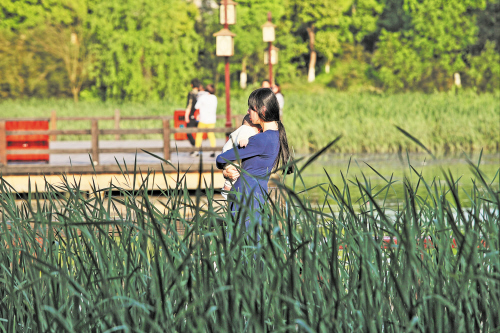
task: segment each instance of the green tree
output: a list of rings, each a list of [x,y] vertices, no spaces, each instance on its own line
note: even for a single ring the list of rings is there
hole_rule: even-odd
[[[376,33],[378,29],[377,23],[378,23],[384,10],[386,2],[390,2],[392,0],[353,0],[351,3],[351,7],[347,14],[351,17],[349,29],[353,36],[354,43],[360,43],[364,41],[366,37]]]
[[[69,83],[71,93],[75,103],[79,101],[79,94],[82,86],[87,77],[88,71],[88,67],[91,62],[91,57],[88,50],[89,42],[87,36],[87,31],[84,30],[81,22],[70,28],[65,27],[61,25],[54,26],[50,25],[43,30],[44,34],[38,37],[36,42],[40,45],[43,50],[63,62],[64,67]]]
[[[61,55],[63,45],[59,44],[51,48],[44,47],[50,39],[54,39],[55,35],[51,33],[47,33],[47,29],[56,26],[68,33],[66,44],[70,42],[70,33],[82,28],[83,21],[87,12],[85,1],[81,0],[71,1],[62,0],[34,1],[22,1],[0,0],[0,46],[0,51],[3,55],[0,59],[0,93],[6,97],[40,96],[57,95],[70,92],[75,86],[69,87],[68,82],[72,81],[72,77],[67,70],[64,59]]]
[[[342,29],[335,29],[340,26],[342,27],[346,26],[343,19],[343,13],[349,8],[350,2],[349,0],[337,2],[322,0],[301,1],[299,0],[289,0],[290,12],[290,18],[295,24],[296,32],[301,35],[306,36],[309,46],[309,58],[307,75],[309,83],[315,80],[315,70],[317,58],[316,46],[317,30],[324,30],[320,35],[322,41],[320,45],[327,56],[333,57],[333,55],[340,44],[336,32]]]
[[[311,82],[315,80],[315,72],[317,57],[317,50],[326,60],[326,67],[325,71],[329,71],[330,63],[336,55],[342,54],[342,45],[346,43],[360,42],[367,34],[372,33],[377,29],[376,22],[384,6],[375,0],[341,0],[337,1],[317,0],[308,1],[290,0],[289,4],[291,9],[291,20],[295,22],[295,26],[297,33],[307,38],[309,45],[308,81]]]
[[[500,54],[495,49],[495,42],[487,41],[483,50],[479,55],[471,56],[468,60],[469,64],[469,68],[466,73],[465,80],[468,86],[473,87],[481,91],[487,91],[492,92],[500,88]]]
[[[446,0],[410,0],[404,3],[404,11],[411,21],[407,29],[392,32],[382,29],[380,39],[374,59],[375,66],[379,69],[380,77],[383,87],[392,90],[404,90],[419,86],[422,90],[447,89],[452,85],[454,72],[462,72],[467,68],[464,59],[467,52],[467,48],[475,43],[477,28],[473,9],[484,7],[485,1],[467,0],[459,0],[451,2]]]
[[[18,34],[10,32],[5,32],[0,35],[0,95],[4,98],[18,98],[26,96],[35,96],[46,91],[46,79],[57,67],[55,60],[40,54],[37,49],[33,44],[33,31],[28,31],[25,33]]]
[[[47,0],[41,1],[19,0],[0,0],[0,30],[19,31],[26,29],[40,27],[48,22],[58,24],[70,25],[75,21],[75,17],[84,15],[86,8],[84,1],[60,0]]]
[[[331,62],[335,57],[342,53],[342,44],[352,42],[352,35],[349,29],[352,19],[345,14],[349,9],[352,1],[342,1],[334,8],[332,8],[333,11],[322,17],[318,20],[314,26],[318,30],[315,37],[310,35],[315,32],[310,28],[307,30],[309,35],[310,40],[315,38],[316,43],[315,47],[326,59],[325,73],[329,73]]]
[[[202,80],[202,82],[208,80],[214,83],[217,90],[220,74],[217,69],[219,60],[216,55],[215,44],[215,38],[212,34],[219,30],[220,30],[218,11],[218,6],[211,0],[202,0],[200,5],[199,12],[200,12],[199,19],[196,20],[195,27],[196,31],[200,38],[201,44],[198,54],[198,58],[195,65],[198,70],[198,78]]]
[[[195,21],[199,13],[197,7],[182,0],[143,0],[139,1],[103,0],[89,0],[89,8],[92,13],[89,17],[95,62],[90,75],[93,81],[93,90],[104,98],[112,98],[132,100],[159,99],[168,94],[178,94],[184,91],[189,81],[197,72],[196,65],[200,45],[200,39],[195,30]]]
[[[306,56],[308,52],[307,44],[303,42],[302,36],[293,33],[295,24],[290,20],[289,9],[285,2],[285,14],[278,20],[273,22],[277,25],[276,30],[276,41],[275,45],[280,48],[278,65],[276,66],[276,79],[283,82],[295,80],[301,72],[300,69],[307,66],[305,54]]]
[[[486,0],[486,7],[483,9],[478,11],[477,16],[477,27],[478,25],[477,42],[473,48],[472,53],[481,53],[485,47],[488,41],[493,42],[496,52],[500,53],[500,0]]]
[[[465,60],[468,66],[464,80],[465,85],[481,91],[492,91],[500,89],[500,0],[490,0],[486,2],[486,7],[477,11],[477,24],[478,28],[477,35],[477,40],[475,44],[469,48],[469,53]]]
[[[271,11],[273,23],[276,25],[276,40],[273,45],[285,46],[280,44],[278,32],[282,27],[281,22],[285,12],[283,0],[272,1],[262,0],[239,0],[237,8],[237,24],[231,27],[231,30],[236,33],[235,42],[235,55],[232,60],[240,64],[236,69],[242,72],[244,77],[239,79],[243,86],[247,86],[243,79],[248,74],[253,82],[257,82],[268,76],[267,67],[263,62],[263,54],[268,45],[262,41],[262,26],[267,20],[267,13]]]
[[[296,63],[294,63],[294,57],[308,50],[298,41],[298,37],[290,33],[291,22],[287,20],[285,0],[280,0],[271,2],[264,0],[239,0],[236,8],[237,12],[237,21],[235,25],[230,26],[230,30],[235,33],[235,55],[230,58],[233,83],[239,74],[240,87],[245,87],[248,79],[255,87],[262,80],[268,77],[268,66],[263,63],[263,53],[267,46],[262,40],[262,31],[261,26],[267,21],[267,13],[271,11],[273,23],[276,27],[276,41],[272,44],[279,48],[279,61],[277,66],[273,66],[274,76],[277,80],[289,80],[296,76]],[[224,72],[223,59],[218,59],[215,55],[215,39],[212,35],[223,27],[219,24],[219,7],[214,7],[210,1],[202,1],[200,8],[202,18],[197,25],[197,30],[204,40],[204,46],[200,51],[200,56],[198,64],[203,77],[207,77],[208,71],[213,72],[214,81],[217,83]]]

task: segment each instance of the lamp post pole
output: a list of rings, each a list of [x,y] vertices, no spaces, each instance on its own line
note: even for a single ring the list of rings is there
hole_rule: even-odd
[[[226,122],[225,127],[230,129],[231,125],[231,120],[230,97],[230,81],[229,60],[229,56],[225,56],[225,84],[226,106]],[[228,19],[227,15],[228,5],[228,1],[224,0],[225,21],[224,28],[228,30]],[[226,139],[229,139],[229,133],[230,132],[226,133]]]
[[[225,126],[228,130],[226,136],[227,140],[229,137],[229,130],[232,126],[231,121],[230,94],[230,80],[229,57],[234,55],[234,43],[233,39],[235,34],[229,31],[229,24],[236,24],[236,15],[235,6],[237,3],[231,0],[221,0],[220,5],[220,22],[225,27],[221,30],[213,35],[216,37],[216,55],[219,57],[225,57],[225,84],[226,106],[226,124]],[[231,22],[228,20],[231,19]]]
[[[272,45],[272,41],[269,41],[268,54],[269,73],[269,78],[271,86],[275,85],[274,84],[273,78],[272,63],[271,59]],[[268,15],[268,20],[271,24],[271,13],[269,10]]]

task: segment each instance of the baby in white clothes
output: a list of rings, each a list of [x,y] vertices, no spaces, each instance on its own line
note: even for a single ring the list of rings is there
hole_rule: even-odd
[[[253,125],[248,114],[243,118],[241,126],[229,135],[229,139],[223,147],[222,152],[223,153],[233,148],[235,145],[241,147],[245,147],[248,143],[249,138],[253,136],[261,131],[261,127],[258,125]],[[232,180],[226,179],[221,193],[224,198],[227,199],[227,193],[231,190],[232,186]]]

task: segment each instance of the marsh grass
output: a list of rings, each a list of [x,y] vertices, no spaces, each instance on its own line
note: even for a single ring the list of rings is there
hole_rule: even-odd
[[[478,152],[482,149],[488,152],[499,152],[500,133],[498,129],[500,93],[477,94],[465,91],[457,95],[449,93],[436,93],[432,94],[414,93],[387,95],[340,92],[333,90],[312,91],[306,86],[284,87],[285,101],[283,122],[289,134],[291,144],[297,152],[308,153],[319,150],[332,136],[343,135],[344,139],[341,144],[332,147],[332,152],[343,153],[394,153],[408,149],[413,152],[425,152],[420,145],[394,131],[394,125],[398,126],[420,139],[423,144],[436,153],[445,153]],[[177,101],[171,98],[162,101],[142,103],[95,102],[85,101],[75,104],[69,100],[5,100],[0,103],[0,117],[50,117],[50,110],[55,109],[59,116],[113,116],[114,109],[119,108],[123,116],[146,116],[173,115],[174,110],[185,107],[185,100]],[[235,91],[231,96],[232,115],[245,114],[248,108],[247,103],[249,91]],[[120,124],[122,128],[161,128],[161,121],[151,120],[147,121],[124,121]],[[58,125],[60,129],[90,129],[90,122],[61,121]],[[145,134],[143,135],[127,135],[122,139],[162,139],[160,134]],[[113,128],[113,121],[103,121],[98,123],[101,129]],[[223,96],[219,96],[218,114],[225,114]],[[59,136],[58,140],[76,140],[76,136]],[[220,119],[216,127],[223,127],[225,120]],[[112,140],[113,136],[102,136],[102,140]],[[90,136],[78,138],[90,141]]]
[[[320,152],[301,163],[294,173],[289,188],[279,183],[277,192],[268,197],[262,208],[266,217],[260,225],[246,207],[235,217],[214,199],[215,190],[209,183],[206,190],[197,190],[194,196],[185,189],[183,174],[178,173],[176,186],[161,192],[164,210],[153,204],[159,198],[146,190],[155,177],[166,177],[163,173],[142,175],[142,186],[128,190],[112,185],[102,189],[94,188],[91,195],[82,192],[77,181],[65,178],[58,186],[46,184],[45,192],[29,193],[20,205],[15,202],[19,194],[3,180],[0,184],[1,236],[3,248],[0,253],[0,329],[4,332],[52,331],[67,332],[496,332],[500,326],[500,263],[499,193],[492,184],[499,181],[498,174],[487,180],[475,163],[469,163],[474,185],[469,194],[471,206],[463,208],[457,194],[460,190],[453,175],[443,170],[446,184],[422,178],[415,168],[418,181],[404,180],[404,201],[396,207],[385,207],[384,201],[394,182],[382,177],[387,185],[374,191],[367,178],[359,177],[354,188],[345,177],[342,184],[330,182],[322,187],[324,200],[313,204],[308,199],[301,173],[319,157]],[[141,176],[135,169],[123,172],[123,179]],[[250,217],[249,229],[237,221]],[[354,189],[363,200],[352,201]],[[391,237],[390,245],[383,242],[383,236]],[[183,234],[177,232],[179,224],[186,229]]]

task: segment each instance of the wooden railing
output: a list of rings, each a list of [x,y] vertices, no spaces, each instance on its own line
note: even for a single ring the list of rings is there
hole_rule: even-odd
[[[118,130],[121,128],[120,121],[129,120],[141,121],[144,120],[173,120],[174,116],[122,116],[119,109],[115,109],[113,116],[84,117],[83,116],[63,117],[57,117],[57,112],[52,109],[50,118],[48,117],[39,117],[17,118],[0,118],[0,121],[14,121],[18,120],[35,121],[49,121],[51,131],[52,130],[57,130],[58,125],[58,121],[80,121],[91,120],[114,121],[114,129]],[[233,115],[232,118],[236,123],[235,127],[239,127],[244,116],[242,115]],[[57,133],[50,136],[50,141],[57,141]],[[121,134],[115,134],[115,140],[121,140]],[[226,115],[217,115],[217,119],[225,119]]]
[[[228,133],[232,132],[236,128],[217,128],[209,129],[187,128],[172,128],[170,122],[174,116],[120,116],[119,110],[115,110],[115,117],[63,117],[57,118],[55,112],[53,111],[50,118],[22,118],[0,119],[0,164],[7,164],[7,155],[40,154],[91,154],[94,163],[99,164],[99,154],[104,153],[133,153],[137,152],[138,148],[99,148],[99,136],[104,135],[114,135],[116,140],[120,139],[121,135],[138,134],[161,134],[163,141],[163,147],[142,147],[140,148],[153,153],[163,153],[165,159],[169,161],[171,154],[170,147],[171,139],[171,135],[177,133],[197,133],[201,132]],[[61,149],[11,149],[7,150],[7,135],[49,135],[51,141],[56,140],[58,135],[91,135],[91,148]],[[7,131],[5,125],[6,121],[31,121],[38,120],[49,121],[50,126],[50,130],[25,130]],[[120,129],[120,122],[123,120],[162,120],[162,128],[148,128]],[[67,130],[57,129],[57,120],[66,121],[90,121],[90,129]],[[175,150],[179,152],[212,151],[220,151],[223,147],[179,147]],[[108,121],[115,120],[115,129],[99,129],[99,121]],[[233,116],[238,126],[241,121],[242,115]],[[224,116],[218,116],[217,118],[224,118]]]

